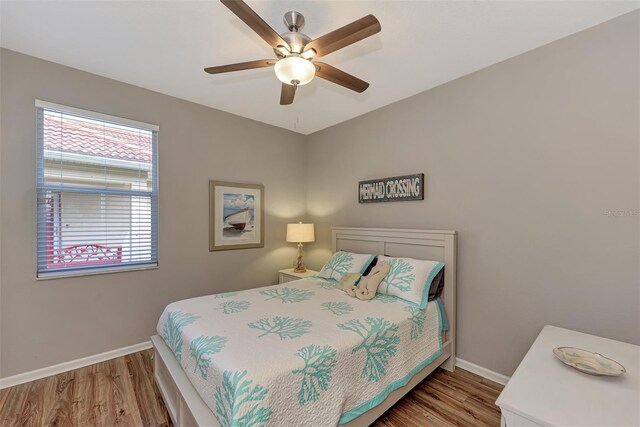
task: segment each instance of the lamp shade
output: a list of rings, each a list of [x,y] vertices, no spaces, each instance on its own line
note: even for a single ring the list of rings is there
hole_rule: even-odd
[[[287,224],[287,231],[286,240],[287,242],[298,243],[314,242],[315,240],[314,225],[312,224],[294,223],[296,224]]]

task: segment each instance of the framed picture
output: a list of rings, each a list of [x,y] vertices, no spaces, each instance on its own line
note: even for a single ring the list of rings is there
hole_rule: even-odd
[[[210,235],[209,250],[213,251],[264,247],[264,185],[243,184],[219,181],[210,181],[209,185],[210,197]]]

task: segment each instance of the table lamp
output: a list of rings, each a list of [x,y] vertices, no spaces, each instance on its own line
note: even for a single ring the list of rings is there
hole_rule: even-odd
[[[311,242],[315,242],[314,225],[312,224],[304,224],[301,222],[293,224],[287,224],[287,229],[286,242],[298,243],[298,253],[294,270],[297,273],[303,273],[307,271],[303,264],[303,257],[302,253],[303,243]]]

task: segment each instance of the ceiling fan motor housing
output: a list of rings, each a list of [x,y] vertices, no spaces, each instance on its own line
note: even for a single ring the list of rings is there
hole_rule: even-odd
[[[285,24],[289,31],[294,32],[298,32],[303,28],[305,24],[305,20],[304,16],[300,13],[296,11],[289,11],[284,14],[283,20]]]
[[[281,34],[280,35],[284,41],[286,41],[290,48],[292,53],[302,53],[304,46],[310,42],[311,38],[305,34],[299,31],[305,26],[305,18],[301,13],[294,11],[290,11],[284,14],[283,21],[289,31]],[[277,56],[281,58],[285,56],[278,49],[274,49]]]

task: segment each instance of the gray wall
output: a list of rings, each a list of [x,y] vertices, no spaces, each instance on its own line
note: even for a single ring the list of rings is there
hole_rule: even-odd
[[[314,134],[308,138],[307,217],[318,224],[318,241],[309,255],[312,267],[320,267],[330,249],[330,225],[449,229],[459,231],[458,262],[458,357],[510,376],[545,323],[640,344],[639,208],[640,49],[639,12],[635,12],[540,48],[368,114]],[[358,205],[356,184],[359,180],[419,172],[427,174],[425,201]],[[611,216],[608,211],[625,211]]]
[[[309,266],[319,268],[330,254],[330,225],[454,229],[459,231],[459,357],[507,375],[512,373],[543,324],[552,324],[640,344],[640,247],[640,76],[639,12],[622,17],[321,132],[307,137],[118,82],[2,49],[1,56],[0,244],[1,377],[7,376],[145,341],[154,330],[158,315],[169,301],[217,292],[259,286],[276,280],[275,270],[291,265],[296,250],[284,241],[285,224],[306,216],[317,224],[317,244],[307,245]],[[35,281],[35,98],[160,125],[160,270],[45,281]],[[266,248],[208,253],[208,179],[260,182],[266,185]],[[425,171],[427,182],[425,201],[358,205],[356,184],[358,180]]]
[[[291,266],[296,249],[284,241],[286,223],[303,218],[305,211],[304,136],[160,94],[2,49],[1,56],[1,189],[1,271],[2,276],[1,325],[2,351],[0,376],[7,376],[146,341],[153,332],[162,308],[171,301],[233,289],[254,287],[276,282],[277,268]],[[119,273],[78,278],[35,281],[35,98],[159,125],[160,217],[160,269],[151,271]],[[208,253],[208,179],[260,182],[265,185],[266,222],[265,248]]]

